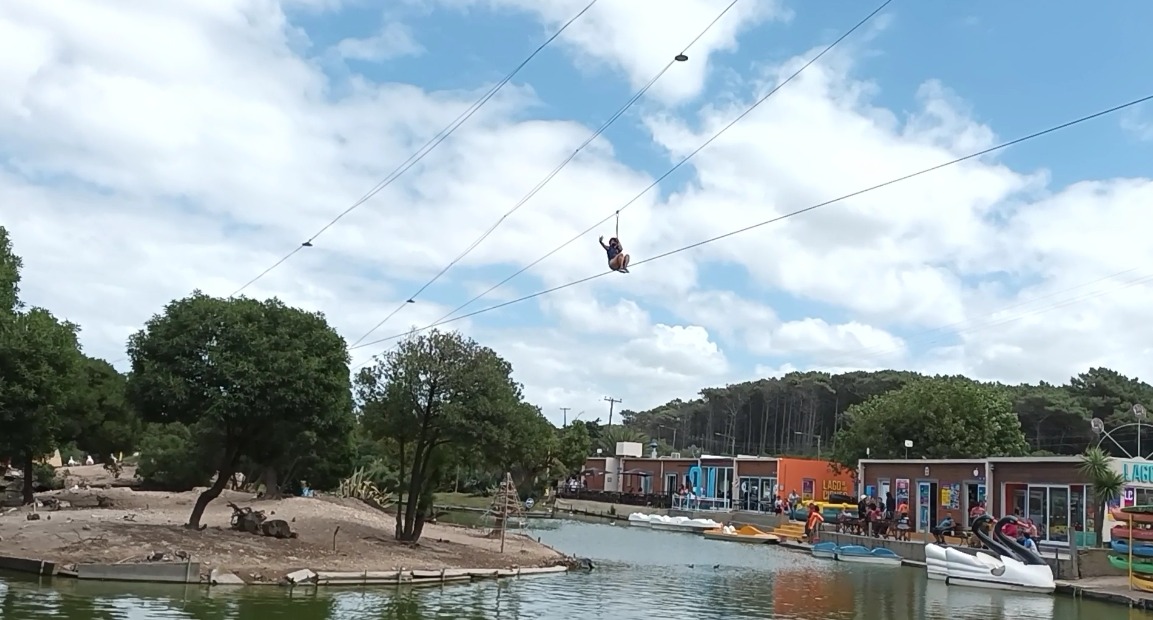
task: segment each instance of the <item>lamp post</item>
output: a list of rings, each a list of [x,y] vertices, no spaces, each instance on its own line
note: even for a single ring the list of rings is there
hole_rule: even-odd
[[[1138,427],[1137,430],[1137,453],[1139,456],[1143,455],[1141,447],[1141,428],[1143,421],[1147,414],[1145,407],[1140,404],[1133,404],[1131,411],[1136,419]]]
[[[676,449],[677,427],[668,427],[663,425],[659,425],[658,428],[661,429],[672,430],[672,436],[671,447],[674,452]]]
[[[715,435],[719,437],[731,439],[731,451],[733,456],[736,456],[736,439],[734,435],[716,432]]]
[[[914,445],[912,440],[904,440],[905,458],[907,461],[909,449]]]
[[[812,437],[816,439],[817,459],[819,460],[821,459],[822,449],[822,437],[818,434],[814,434],[806,433],[798,431],[794,431],[794,434],[799,436]]]

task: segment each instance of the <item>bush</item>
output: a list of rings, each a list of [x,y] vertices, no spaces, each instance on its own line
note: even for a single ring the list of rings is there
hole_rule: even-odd
[[[46,463],[36,463],[33,467],[33,476],[34,486],[38,491],[45,490],[56,490],[63,488],[63,481],[56,476],[56,470],[53,466]]]
[[[192,428],[178,423],[149,425],[142,438],[137,475],[147,488],[176,492],[186,491],[198,486],[207,486],[214,472],[211,459],[203,447],[213,445]]]

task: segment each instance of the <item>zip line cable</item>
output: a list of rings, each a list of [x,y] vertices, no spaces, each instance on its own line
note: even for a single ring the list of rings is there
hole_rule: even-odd
[[[395,181],[422,160],[473,116],[541,52],[595,5],[600,0],[591,0],[587,5],[565,23],[551,36],[542,43],[508,74],[405,160],[367,193],[323,226],[303,243],[229,295],[236,296],[277,268],[305,248],[312,247],[312,242],[346,216],[361,206]]]
[[[631,263],[630,267],[656,261],[797,216],[924,175],[995,152],[1121,111],[1153,100],[1153,94],[1151,94],[1032,133],[922,170],[899,177],[823,202],[665,252],[649,258]],[[399,339],[414,333],[425,331],[441,325],[458,321],[546,295],[614,273],[610,270],[540,291],[465,314],[435,322],[426,326],[349,348],[352,350]]]
[[[687,60],[687,52],[702,38],[735,6],[739,0],[732,0],[682,51],[669,62],[586,140],[539,182],[482,234],[427,282],[352,344],[354,347],[369,337],[421,294],[482,243],[510,216],[522,207],[538,193],[588,146],[622,116],[654,86],[677,62]]]
[[[893,0],[887,0],[780,83],[775,86],[743,112],[647,186],[642,191],[611,214],[586,229],[534,261],[438,319],[437,325],[526,272],[614,217],[619,218],[619,214],[644,196],[743,119],[795,78],[868,22],[890,4]]]

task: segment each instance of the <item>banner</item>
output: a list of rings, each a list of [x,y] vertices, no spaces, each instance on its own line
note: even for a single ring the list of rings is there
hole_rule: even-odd
[[[898,505],[903,503],[907,505],[909,503],[910,479],[895,479],[895,498]]]

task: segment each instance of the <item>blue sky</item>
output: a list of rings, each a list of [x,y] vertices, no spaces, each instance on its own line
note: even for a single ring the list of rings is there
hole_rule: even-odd
[[[1153,4],[1128,2],[1123,20],[1115,12],[1086,10],[1082,2],[1023,2],[992,7],[897,2],[883,13],[882,27],[851,43],[859,54],[856,73],[879,86],[872,102],[902,116],[917,108],[916,93],[922,82],[940,80],[962,98],[975,119],[992,127],[1000,139],[1013,138],[1143,94],[1142,84],[1132,78],[1153,66],[1153,40],[1143,36],[1142,24],[1153,23]],[[413,6],[389,11],[383,20],[404,22],[425,52],[380,63],[323,59],[335,81],[355,72],[374,81],[412,83],[430,90],[472,90],[498,80],[551,33],[531,15],[509,10],[434,10]],[[733,77],[757,72],[758,68],[825,45],[863,15],[863,4],[841,0],[804,6],[792,2],[793,19],[761,25],[741,35],[739,50],[716,54],[707,87],[695,100],[682,103],[681,110],[732,95]],[[1146,171],[1151,146],[1123,130],[1117,116],[1011,149],[997,157],[1017,170],[1050,172],[1054,188],[1088,179],[1138,175]],[[513,83],[530,86],[540,101],[531,111],[534,118],[576,120],[594,128],[602,124],[634,91],[625,77],[600,63],[574,58],[572,46],[557,41],[517,75]],[[849,320],[851,314],[839,307],[753,286],[739,268],[706,265],[703,278],[771,305],[785,321],[820,315],[830,322]],[[646,99],[606,132],[622,163],[657,177],[672,164],[667,154],[655,146],[639,115],[658,107]],[[344,38],[372,36],[383,18],[372,8],[357,8],[334,14],[297,16],[320,55]],[[530,302],[487,314],[482,320],[500,327],[548,326],[553,320]],[[424,295],[450,305],[469,299],[471,293],[444,280]],[[458,269],[454,274],[498,282],[513,270],[487,268],[475,270]],[[694,181],[688,166],[659,186],[666,195]],[[540,284],[525,276],[504,287],[521,295],[540,290]],[[752,355],[743,362],[804,365],[805,361],[786,356],[753,359]],[[589,223],[618,205],[590,205]],[[595,245],[587,242],[591,273],[601,259]],[[657,321],[676,322],[675,314],[657,309],[652,314]],[[932,346],[951,341],[932,327]],[[925,333],[900,328],[899,323],[890,327],[902,337]],[[982,280],[1029,283],[1012,277],[985,276]],[[482,299],[468,309],[478,310],[492,303]],[[534,257],[552,248],[529,248]],[[399,331],[385,327],[375,337]],[[526,191],[539,179],[525,179]]]
[[[362,0],[225,0],[210,7],[188,0],[157,5],[68,2],[0,7],[0,32],[19,33],[26,55],[0,60],[0,214],[26,261],[25,295],[83,325],[88,351],[122,360],[125,339],[166,302],[197,288],[225,296],[296,246],[366,191],[535,48],[583,4],[581,0],[404,0],[383,11]],[[545,407],[596,407],[606,392],[639,407],[693,394],[702,387],[806,368],[899,367],[1009,381],[1062,380],[1094,363],[1137,375],[1153,373],[1153,351],[1133,353],[1131,341],[1153,341],[1145,310],[1153,300],[1141,278],[1153,279],[1153,251],[1141,233],[1153,225],[1148,162],[1153,150],[1153,108],[1097,120],[972,162],[637,268],[453,324],[510,358],[531,399]],[[898,1],[622,215],[621,235],[636,261],[877,183],[1149,93],[1153,45],[1141,26],[1153,22],[1153,4],[1125,1],[1104,12],[1066,1],[968,4]],[[599,0],[598,5],[522,70],[502,95],[408,174],[247,291],[320,311],[352,342],[380,321],[514,204],[611,115],[724,5],[722,0]],[[814,3],[743,0],[642,100],[464,261],[374,333],[370,341],[427,324],[607,216],[765,91],[767,80],[827,45],[876,6],[843,0]],[[604,257],[592,233],[468,309],[474,310],[601,272]],[[351,54],[353,39],[391,40],[388,54]],[[126,230],[133,242],[109,245],[97,232]],[[122,35],[92,39],[93,24]],[[384,346],[354,350],[355,363]]]

